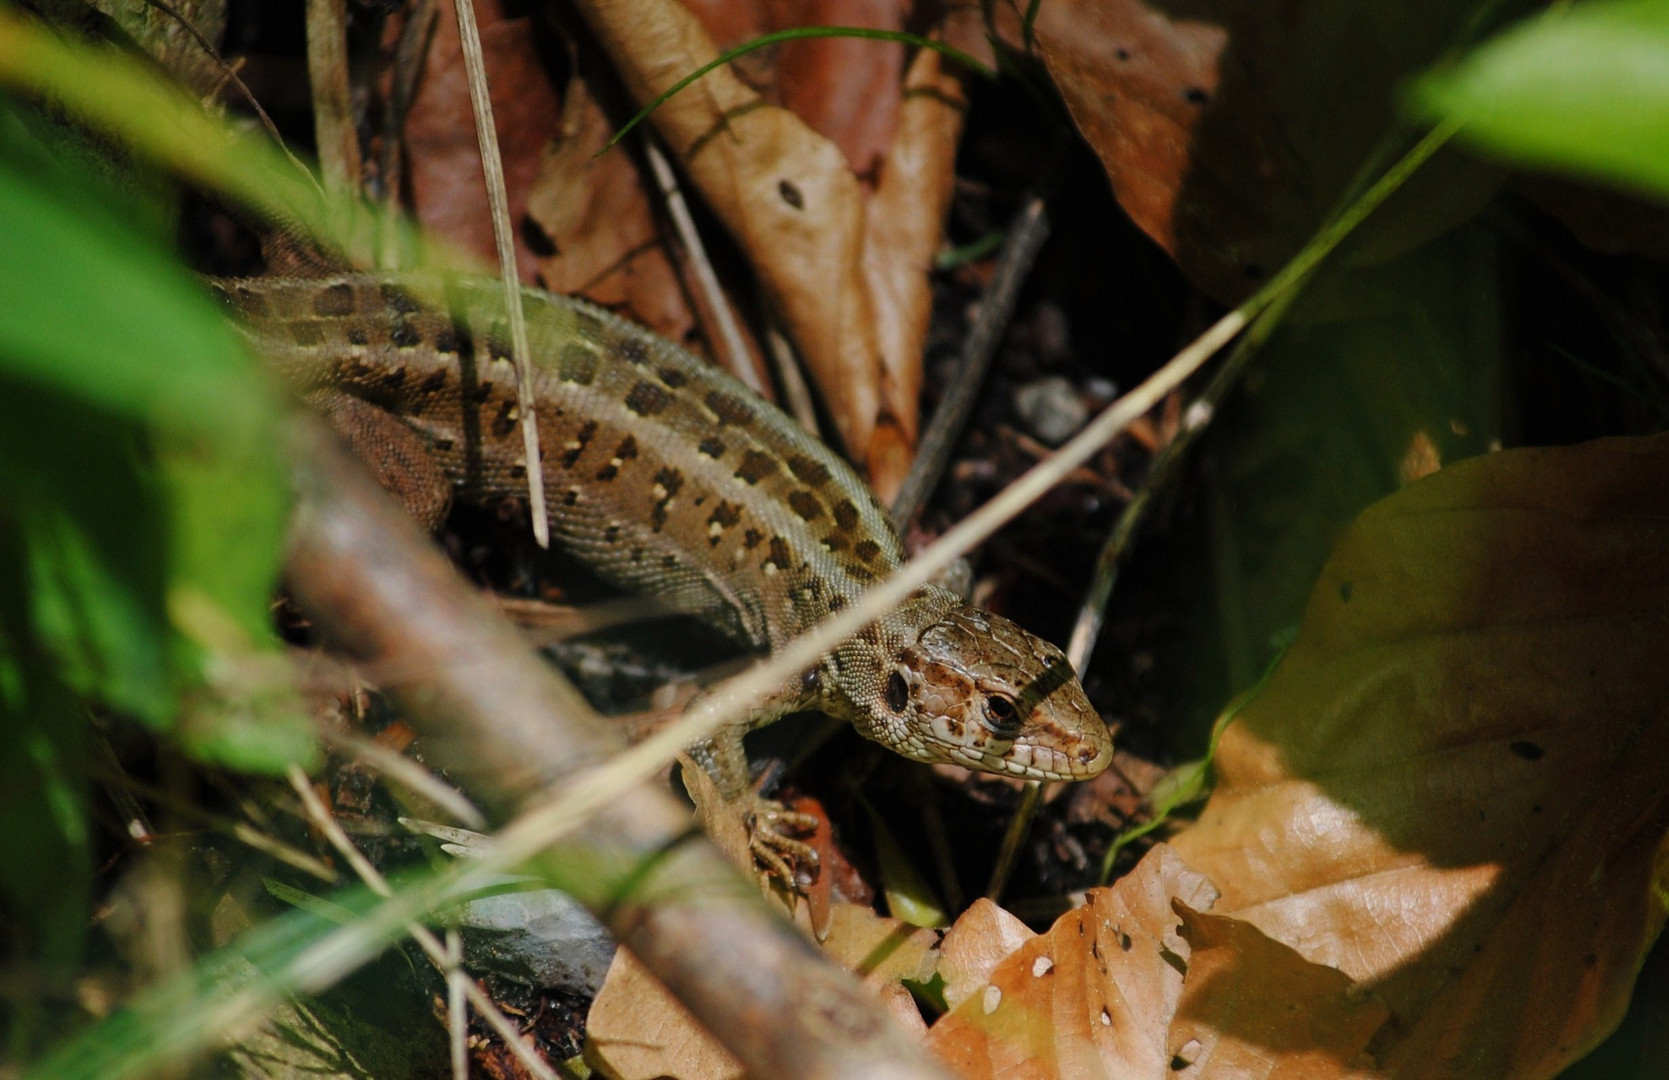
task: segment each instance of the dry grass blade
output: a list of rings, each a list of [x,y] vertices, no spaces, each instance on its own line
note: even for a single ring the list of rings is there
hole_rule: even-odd
[[[511,338],[512,358],[516,370],[519,421],[523,437],[529,512],[535,539],[540,546],[548,549],[550,542],[542,458],[532,383],[531,356],[519,280],[503,170],[487,84],[481,43],[472,0],[454,0],[484,174]]]

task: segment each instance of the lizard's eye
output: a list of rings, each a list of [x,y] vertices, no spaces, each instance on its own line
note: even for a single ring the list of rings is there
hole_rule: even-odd
[[[886,686],[884,695],[887,706],[895,713],[903,711],[908,701],[908,688],[905,680],[901,672],[894,670],[890,675]]]
[[[1014,729],[1019,723],[1019,716],[1015,703],[1005,696],[992,695],[986,698],[985,708],[986,718],[995,729],[1002,730]]]

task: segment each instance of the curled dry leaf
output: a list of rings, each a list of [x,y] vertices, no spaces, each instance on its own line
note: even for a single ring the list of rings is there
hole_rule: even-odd
[[[1216,759],[1218,785],[1198,824],[1173,840],[1178,853],[1224,891],[1214,913],[1243,919],[1313,963],[1334,967],[1383,998],[1397,1019],[1371,1048],[1389,1076],[1548,1078],[1593,1045],[1621,1019],[1640,960],[1663,925],[1661,852],[1669,817],[1669,664],[1669,437],[1493,454],[1448,467],[1371,507],[1347,532],[1314,589],[1297,641],[1262,690],[1225,730]]]
[[[1180,935],[1171,901],[1180,900],[1194,910],[1210,907],[1217,894],[1208,882],[1160,844],[1133,871],[1110,888],[1092,890],[1084,905],[1064,915],[1046,933],[1032,938],[996,966],[985,986],[936,1023],[928,1034],[928,1046],[965,1078],[1002,1077],[1006,1080],[1089,1077],[1146,1078],[1165,1076],[1173,1055],[1168,1026],[1181,995],[1190,947]]]
[[[1140,0],[1060,0],[1040,5],[1035,30],[1040,51],[1081,132],[1100,157],[1118,199],[1135,222],[1168,252],[1201,288],[1227,304],[1239,301],[1299,249],[1355,182],[1395,125],[1395,90],[1400,81],[1433,61],[1471,27],[1475,5],[1432,0],[1392,5],[1341,5],[1308,0],[1276,5],[1209,0],[1190,5],[1156,5]],[[1500,173],[1457,155],[1441,155],[1418,173],[1349,243],[1356,258],[1377,261],[1411,249],[1477,212],[1494,192]],[[1007,9],[1003,34],[1017,42],[1015,13]],[[1505,6],[1519,11],[1530,5],[1521,0]]]
[[[876,327],[877,302],[865,266],[869,234],[867,197],[840,146],[811,128],[791,111],[769,103],[727,68],[720,68],[660,105],[652,121],[757,270],[770,305],[781,314],[826,401],[846,450],[862,464],[870,460],[878,426],[887,430],[881,445],[914,445],[919,376],[890,374],[882,352],[898,343],[883,341]],[[717,55],[711,36],[691,12],[670,0],[581,0],[580,7],[608,51],[634,99],[647,102]],[[938,239],[935,219],[932,244],[881,261],[916,265],[922,271],[913,287],[926,296],[926,271]],[[954,146],[955,140],[916,134],[916,146]],[[960,114],[954,108],[937,110],[942,122],[958,123]],[[936,175],[949,190],[949,154]],[[903,365],[919,363],[919,355],[898,358]],[[899,233],[912,243],[921,243],[916,233]],[[890,473],[871,478],[889,484]]]
[[[954,1009],[989,983],[993,971],[1000,962],[1036,935],[1017,918],[990,900],[982,897],[974,902],[956,921],[941,941],[938,971],[944,981],[943,994],[947,1004]]]

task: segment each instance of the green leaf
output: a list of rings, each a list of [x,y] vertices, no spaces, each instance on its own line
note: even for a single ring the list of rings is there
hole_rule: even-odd
[[[277,437],[278,398],[199,285],[169,255],[141,204],[92,169],[86,148],[0,97],[0,286],[0,480],[1,530],[12,530],[24,568],[28,642],[70,689],[175,733],[197,755],[237,767],[274,770],[309,753],[309,736],[291,697],[269,622],[268,607],[281,556],[288,497]]]
[[[1428,119],[1448,119],[1462,124],[1458,137],[1487,152],[1518,163],[1593,176],[1660,196],[1669,196],[1669,6],[1657,0],[1630,0],[1565,7],[1520,25],[1480,47],[1453,68],[1421,78],[1409,95],[1411,108]]]

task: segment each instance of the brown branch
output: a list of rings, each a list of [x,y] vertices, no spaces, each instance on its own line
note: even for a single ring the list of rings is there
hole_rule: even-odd
[[[315,422],[298,422],[293,440],[300,497],[288,562],[289,587],[333,643],[383,671],[415,674],[386,686],[428,743],[428,752],[501,820],[536,797],[543,786],[598,762],[621,747],[618,738],[529,647],[486,598],[465,584],[437,550]],[[541,863],[549,876],[596,912],[616,935],[755,1076],[830,1077],[943,1077],[943,1069],[899,1031],[853,977],[824,961],[803,938],[764,908],[755,891],[704,838],[690,836],[690,813],[664,790],[644,782],[609,801],[587,827]]]

